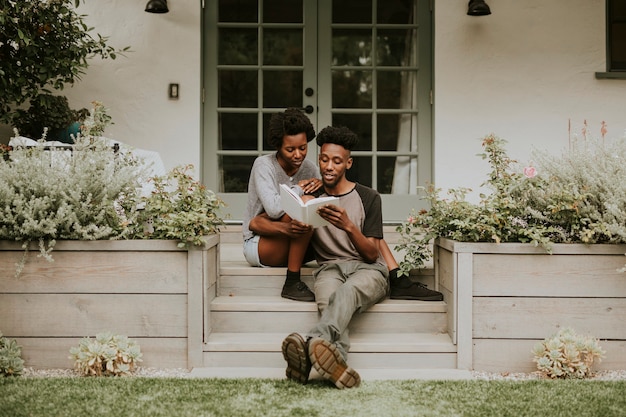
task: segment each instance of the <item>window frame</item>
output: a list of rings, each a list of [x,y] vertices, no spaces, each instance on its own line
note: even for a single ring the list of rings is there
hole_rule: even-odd
[[[606,0],[606,72],[596,72],[596,78],[601,79],[626,79],[626,62],[617,63],[614,58],[617,48],[621,48],[622,51],[626,50],[626,39],[617,41],[613,36],[613,28],[615,24],[626,24],[626,15],[622,16],[617,16],[613,14],[613,7],[615,2],[624,0]]]

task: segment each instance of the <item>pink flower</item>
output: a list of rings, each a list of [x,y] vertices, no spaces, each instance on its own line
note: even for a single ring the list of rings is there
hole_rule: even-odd
[[[407,218],[407,222],[410,224],[414,224],[416,222],[416,218],[414,216],[410,216]]]
[[[536,176],[537,174],[536,168],[531,166],[530,166],[523,168],[523,174],[528,178],[532,178]]]

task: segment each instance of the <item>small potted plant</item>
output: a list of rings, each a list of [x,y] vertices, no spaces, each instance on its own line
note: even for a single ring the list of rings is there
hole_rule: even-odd
[[[44,129],[47,129],[46,139],[66,143],[73,143],[76,136],[79,132],[81,124],[88,112],[87,109],[75,110],[71,109],[66,96],[58,96],[45,93],[38,95],[31,100],[28,110],[18,109],[13,118],[13,126],[19,131],[20,135],[36,140],[43,137]]]

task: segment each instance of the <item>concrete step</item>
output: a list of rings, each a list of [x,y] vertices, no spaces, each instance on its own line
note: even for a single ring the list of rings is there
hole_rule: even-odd
[[[442,369],[456,367],[456,348],[447,334],[421,333],[350,333],[351,346],[348,360],[351,366],[361,369]],[[204,349],[205,354],[204,363],[206,367],[230,368],[234,367],[255,368],[263,367],[278,368],[285,366],[281,351],[282,340],[287,336],[287,332],[226,333],[214,332],[209,337]]]
[[[299,302],[272,296],[218,296],[211,302],[211,332],[230,332],[241,333],[252,332],[275,333],[289,333],[293,331],[305,332],[317,323],[319,316],[316,304],[312,302]],[[443,301],[428,302],[424,301],[391,300],[386,299],[372,307],[365,312],[354,316],[350,325],[350,334],[363,333],[447,333],[447,304]]]

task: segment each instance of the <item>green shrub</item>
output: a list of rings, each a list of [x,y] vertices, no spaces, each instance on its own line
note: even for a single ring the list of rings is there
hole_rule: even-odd
[[[433,239],[441,237],[464,242],[511,242],[528,243],[545,248],[549,253],[553,243],[626,243],[626,143],[624,139],[612,141],[586,139],[575,143],[562,156],[553,156],[537,151],[533,152],[534,165],[522,167],[507,155],[504,147],[505,141],[493,135],[488,135],[483,140],[484,153],[479,156],[489,162],[491,170],[486,181],[482,185],[486,190],[480,194],[480,202],[476,204],[466,201],[469,189],[460,188],[448,190],[448,198],[441,196],[441,191],[432,185],[421,188],[430,204],[430,209],[412,213],[405,223],[397,227],[402,239],[395,249],[406,252],[406,256],[400,263],[401,274],[408,274],[411,269],[422,267],[431,256],[430,246]]]
[[[71,357],[75,362],[75,367],[83,376],[117,376],[130,375],[137,363],[142,362],[142,355],[139,345],[134,341],[125,336],[115,335],[109,332],[96,334],[95,339],[85,338],[80,341],[78,347],[72,347],[70,350]]]
[[[21,374],[23,370],[24,361],[21,357],[21,348],[14,339],[5,338],[0,332],[0,376],[17,376]]]
[[[556,334],[540,343],[536,344],[532,352],[534,356],[533,360],[537,365],[537,369],[547,376],[554,379],[559,378],[584,378],[590,376],[592,372],[591,368],[596,358],[600,361],[605,353],[599,345],[597,339],[576,334],[571,328],[566,328],[561,330]]]
[[[205,235],[216,233],[223,222],[219,210],[225,203],[190,175],[191,165],[174,168],[166,176],[149,178],[147,174],[148,167],[127,148],[119,149],[109,139],[97,137],[111,121],[103,104],[96,101],[82,128],[83,134],[77,137],[71,151],[56,147],[49,148],[42,140],[32,147],[16,146],[12,147],[0,146],[0,239],[22,242],[25,253],[17,267],[16,276],[21,274],[31,242],[38,244],[40,256],[52,262],[51,252],[58,240],[151,239],[180,239],[180,246],[203,245]],[[153,181],[153,190],[148,197],[141,195],[141,184]],[[144,231],[144,223],[152,221],[153,229]]]
[[[72,152],[58,148],[48,150],[42,142],[33,147],[15,147],[8,152],[8,157],[0,159],[0,239],[22,242],[26,251],[32,242],[38,242],[41,256],[51,261],[50,253],[57,240],[90,240],[126,238],[133,230],[128,226],[136,219],[136,209],[141,181],[146,175],[138,160],[130,153],[116,152],[108,141],[78,136]],[[16,270],[19,276],[25,261],[24,257]]]
[[[10,1],[2,0],[0,10],[0,89],[0,123],[10,123],[16,115],[18,106],[29,101],[37,102],[39,93],[54,90],[63,90],[65,86],[72,85],[84,74],[92,58],[115,59],[119,53],[121,55],[130,48],[119,49],[109,46],[109,38],[93,32],[93,28],[87,26],[87,16],[78,13],[77,8],[85,0],[23,1]]]
[[[136,236],[144,236],[153,239],[175,239],[180,241],[179,247],[187,247],[191,244],[196,245],[203,245],[203,236],[218,232],[218,227],[223,224],[223,220],[219,215],[220,208],[224,206],[224,202],[212,191],[207,189],[190,175],[193,165],[188,165],[175,168],[165,176],[150,178],[154,185],[154,189],[150,196],[143,199],[144,208],[140,213],[138,226],[147,223],[151,226],[136,231]]]

